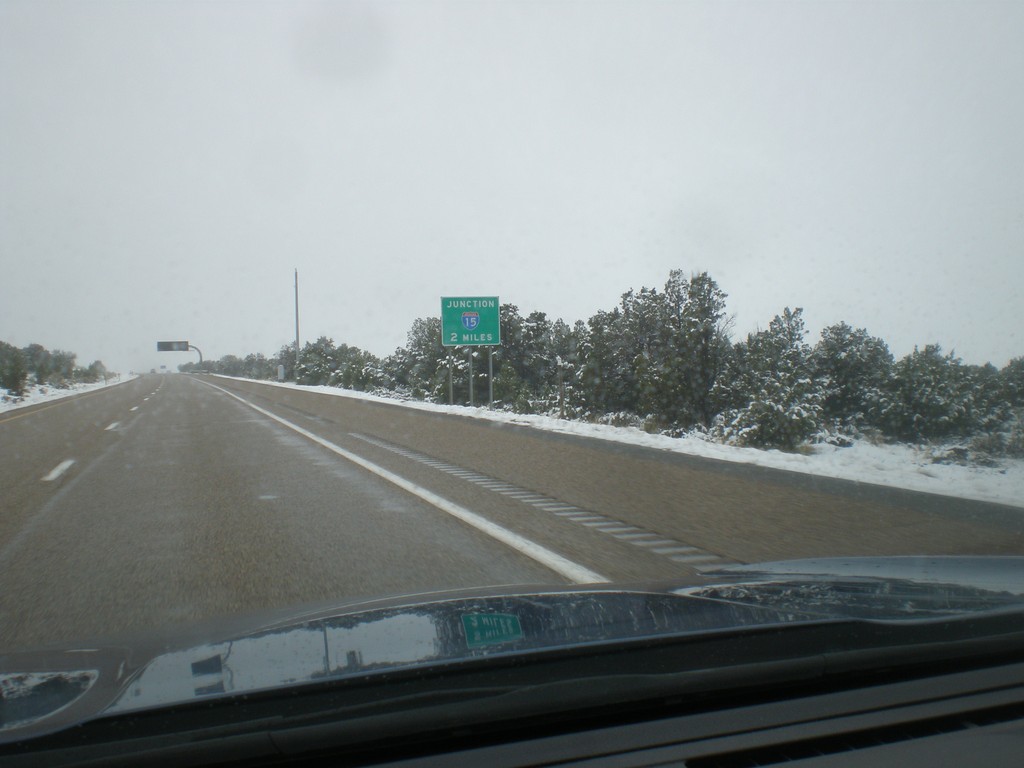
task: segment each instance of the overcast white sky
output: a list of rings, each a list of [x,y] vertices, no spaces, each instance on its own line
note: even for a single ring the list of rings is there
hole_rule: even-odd
[[[824,325],[843,320],[886,339],[897,356],[934,341],[970,362],[1003,364],[1024,352],[1024,8],[1022,2],[240,2],[0,1],[0,340],[65,349],[123,371],[188,362],[194,355],[155,353],[157,339],[189,339],[209,357],[275,351],[293,338],[293,268],[299,269],[303,341],[323,335],[385,355],[401,345],[414,318],[437,314],[441,295],[489,295],[572,322],[613,307],[626,289],[662,285],[671,269],[708,270],[726,292],[737,336],[764,326],[785,306],[803,306],[813,342]]]

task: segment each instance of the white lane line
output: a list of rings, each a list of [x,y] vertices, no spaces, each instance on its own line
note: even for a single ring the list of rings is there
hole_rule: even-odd
[[[665,546],[667,547],[654,549],[651,551],[658,554],[667,555],[689,553],[695,553],[700,551],[698,548],[690,546]]]
[[[68,459],[61,462],[55,467],[45,476],[41,479],[45,482],[52,482],[58,478],[75,463],[75,459]]]
[[[208,385],[239,401],[272,420],[290,429],[347,460],[359,466],[503,543],[575,583],[608,583],[607,578],[544,547],[434,493],[392,472],[258,406],[222,388],[204,381]]]
[[[633,540],[629,542],[634,545],[644,547],[663,546],[675,543],[671,540],[661,538],[653,540]]]
[[[711,555],[683,555],[681,556],[675,556],[668,558],[675,562],[688,563],[718,561],[722,559],[717,556]]]
[[[110,431],[115,429],[119,426],[120,422],[116,421],[108,425],[105,429],[105,431]]]
[[[143,401],[148,401],[149,399],[149,397],[145,397],[144,399],[143,397]]]
[[[138,410],[139,406],[135,406],[135,407],[130,408],[130,412],[131,410],[133,412]]]

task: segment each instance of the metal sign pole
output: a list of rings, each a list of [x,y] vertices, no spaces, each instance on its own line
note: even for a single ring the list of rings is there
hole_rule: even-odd
[[[493,352],[493,347],[488,347],[488,376],[489,384],[488,407],[489,409],[493,407],[493,360],[492,356]]]
[[[470,405],[472,408],[475,404],[474,399],[473,364],[473,351],[471,346],[468,350],[469,354],[469,393]]]
[[[451,348],[448,351],[448,381],[449,401],[449,405],[454,405],[453,386],[453,358]]]
[[[563,362],[559,355],[557,358],[558,383],[559,391],[559,418],[564,420],[565,416],[564,388],[563,371]]]

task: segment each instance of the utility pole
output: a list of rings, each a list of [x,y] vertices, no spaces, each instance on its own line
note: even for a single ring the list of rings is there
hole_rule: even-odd
[[[298,384],[300,360],[300,340],[299,329],[298,276],[296,267],[295,272],[295,380]]]

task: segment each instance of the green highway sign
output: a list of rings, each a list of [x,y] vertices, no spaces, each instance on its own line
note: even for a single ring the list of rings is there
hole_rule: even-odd
[[[518,617],[510,614],[499,614],[462,614],[462,621],[468,647],[473,648],[515,641],[523,638],[523,631]]]
[[[157,351],[189,351],[189,341],[157,341]]]
[[[500,346],[499,297],[442,297],[441,304],[442,342],[444,346]]]

